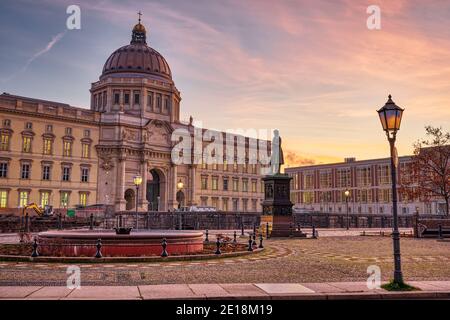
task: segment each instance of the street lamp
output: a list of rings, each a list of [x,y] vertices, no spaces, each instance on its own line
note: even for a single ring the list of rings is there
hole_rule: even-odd
[[[347,224],[346,229],[349,230],[349,206],[348,202],[350,194],[350,192],[347,188],[344,193],[346,201],[346,208],[347,220]]]
[[[138,230],[138,206],[139,190],[139,186],[140,186],[142,182],[142,177],[139,175],[137,175],[133,177],[133,182],[136,187],[136,230]]]
[[[400,129],[400,125],[404,109],[401,108],[394,103],[390,94],[388,100],[384,106],[377,111],[383,128],[385,132],[390,145],[391,169],[392,190],[393,210],[393,231],[392,236],[393,240],[394,260],[394,282],[398,284],[403,283],[403,278],[401,268],[400,245],[400,240],[398,228],[397,199],[396,176],[396,169],[398,165],[398,160],[397,151],[395,147],[395,143],[397,131]]]

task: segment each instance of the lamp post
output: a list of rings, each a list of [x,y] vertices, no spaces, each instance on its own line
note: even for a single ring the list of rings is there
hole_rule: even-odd
[[[138,206],[139,190],[139,186],[140,186],[142,182],[142,177],[139,175],[137,175],[133,177],[133,182],[136,187],[136,230],[138,230]]]
[[[394,262],[394,282],[398,284],[403,283],[403,278],[401,268],[400,243],[400,238],[398,228],[397,199],[396,176],[396,171],[398,164],[398,158],[395,144],[397,131],[399,130],[402,117],[403,109],[396,105],[392,100],[392,96],[390,94],[386,103],[381,109],[377,110],[383,129],[385,132],[390,146],[391,168],[392,191],[393,211],[393,229],[392,236],[393,240]]]
[[[180,178],[177,184],[177,189],[180,191],[184,188],[184,184],[181,180]],[[177,199],[178,203],[178,209],[180,209],[181,205],[181,203],[182,199],[180,198],[181,199]]]
[[[349,200],[350,192],[347,188],[344,193],[346,200],[346,212],[347,218],[346,229],[349,230],[349,206],[348,202]]]

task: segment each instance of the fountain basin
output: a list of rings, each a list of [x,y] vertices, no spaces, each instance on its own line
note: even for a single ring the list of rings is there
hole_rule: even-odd
[[[113,230],[96,230],[81,229],[77,230],[57,230],[42,232],[38,234],[38,251],[41,256],[87,257],[91,257],[95,256],[97,250],[96,246],[98,238],[102,241],[101,253],[105,257],[135,257],[160,255],[162,251],[162,241],[164,237],[167,242],[167,252],[171,255],[182,255],[200,253],[203,251],[203,232],[199,231],[181,230],[151,230],[133,231],[129,234],[118,234]]]

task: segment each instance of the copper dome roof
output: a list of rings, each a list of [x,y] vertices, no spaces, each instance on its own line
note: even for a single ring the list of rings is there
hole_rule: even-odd
[[[146,31],[144,26],[139,23],[133,28],[132,37],[130,44],[122,47],[114,51],[107,60],[104,65],[102,73],[102,76],[114,73],[133,72],[151,74],[171,80],[172,78],[170,67],[167,62],[161,54],[146,44]]]

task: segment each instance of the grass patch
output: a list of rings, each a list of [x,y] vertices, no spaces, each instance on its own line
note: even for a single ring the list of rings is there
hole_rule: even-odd
[[[401,283],[397,283],[392,280],[390,282],[381,286],[381,288],[382,288],[388,291],[420,291],[420,289],[409,285],[403,282]]]

